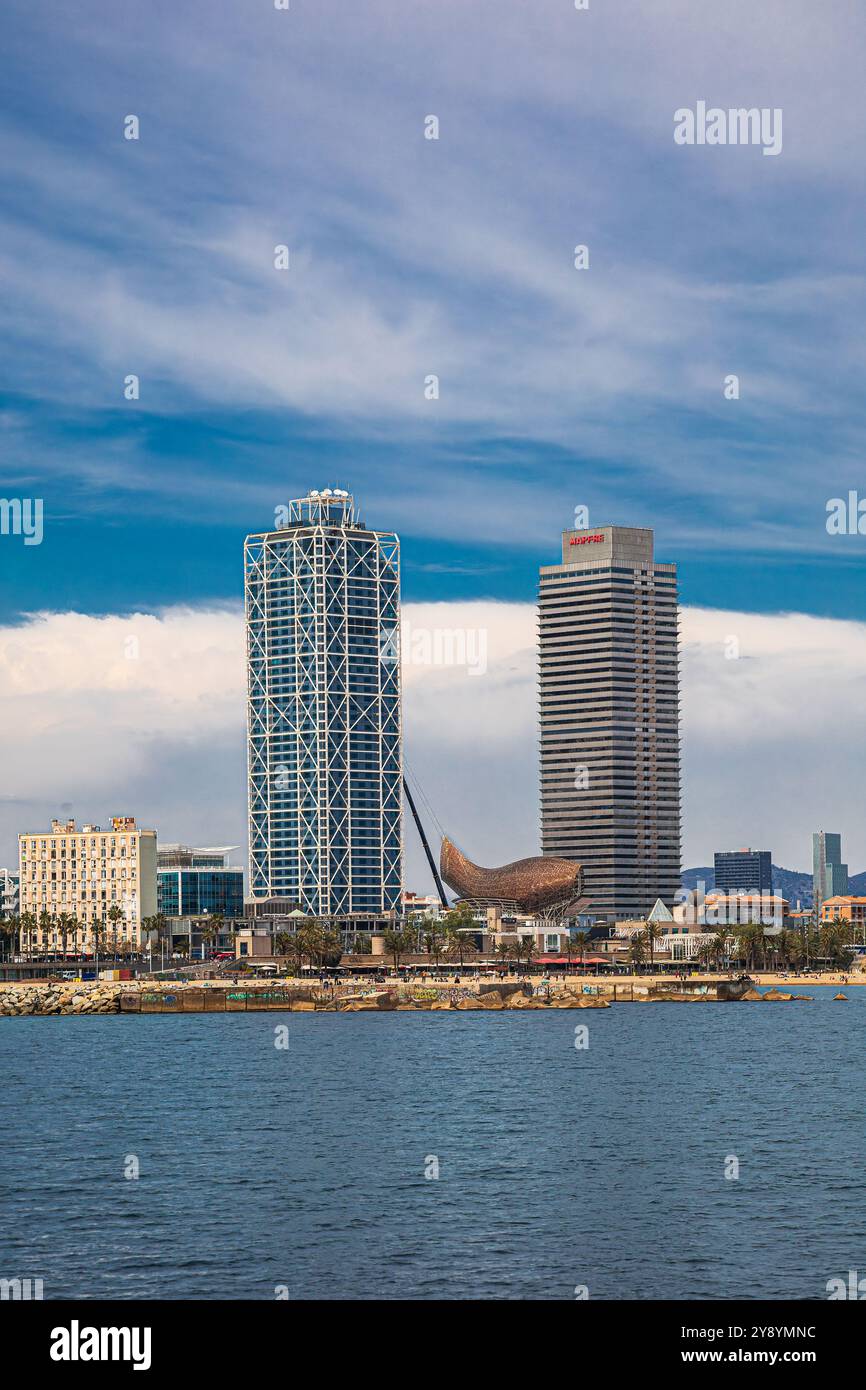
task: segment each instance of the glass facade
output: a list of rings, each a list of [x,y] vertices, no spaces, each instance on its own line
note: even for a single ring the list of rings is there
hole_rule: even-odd
[[[773,892],[772,864],[771,851],[754,851],[749,849],[734,851],[716,851],[714,855],[714,886],[717,891],[727,893]]]
[[[245,575],[248,675],[248,736],[250,883],[252,897],[287,897],[310,915],[341,916],[400,913],[402,883],[402,765],[400,683],[399,541],[395,534],[371,532],[358,520],[349,494],[324,492],[290,503],[278,530],[246,538]]]
[[[234,917],[241,918],[244,914],[244,897],[243,870],[231,868],[216,870],[194,869],[160,869],[157,874],[157,911],[167,916],[199,915],[206,912],[222,914],[225,918]]]

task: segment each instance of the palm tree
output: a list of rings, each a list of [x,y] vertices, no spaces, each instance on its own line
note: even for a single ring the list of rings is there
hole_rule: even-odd
[[[386,949],[392,956],[395,971],[399,970],[399,962],[401,955],[411,950],[413,942],[413,934],[398,928],[394,928],[384,931],[384,944]]]
[[[575,944],[579,945],[581,967],[585,962],[585,949],[589,939],[589,933],[583,930],[576,932],[574,939]]]
[[[519,967],[521,961],[525,956],[526,960],[527,974],[530,970],[532,957],[537,954],[537,950],[533,936],[528,936],[522,939],[518,938],[517,942],[511,947],[511,952]]]
[[[110,936],[111,944],[115,960],[117,957],[119,938],[119,925],[124,919],[123,909],[117,904],[112,904],[107,913],[107,917],[112,929]]]
[[[430,926],[429,930],[424,937],[424,947],[426,951],[433,959],[435,967],[438,969],[442,952],[444,939],[443,934],[435,923]]]
[[[35,915],[32,911],[28,910],[21,915],[20,921],[21,933],[22,939],[26,939],[26,952],[28,956],[32,955],[33,945],[33,934],[37,926],[37,919]]]
[[[727,959],[728,953],[728,946],[729,932],[727,926],[716,926],[712,942],[713,960],[715,965],[718,967]]]
[[[464,967],[465,959],[477,956],[478,952],[473,942],[460,932],[452,932],[446,946],[446,954],[449,959],[458,959],[461,972]]]
[[[13,957],[19,953],[21,928],[21,916],[14,914],[0,921],[0,929],[9,939],[9,948],[8,955]]]
[[[641,931],[633,934],[630,938],[628,952],[629,963],[633,967],[641,967],[645,964],[646,956],[646,948],[647,944],[645,932]]]
[[[696,954],[699,963],[703,964],[708,972],[714,959],[716,950],[716,943],[708,940],[701,943],[698,947]]]
[[[644,929],[644,933],[649,950],[650,964],[651,974],[654,970],[654,947],[655,943],[663,934],[659,925],[654,922],[647,921]]]
[[[61,948],[63,960],[66,961],[67,951],[67,941],[70,928],[70,914],[63,910],[59,915],[58,920],[58,924],[61,940]]]
[[[54,919],[51,913],[47,909],[43,908],[39,915],[38,922],[39,928],[43,935],[43,946],[47,953],[48,945],[47,937],[54,923]]]
[[[501,938],[494,948],[494,953],[499,956],[503,964],[508,960],[512,958],[512,946]]]

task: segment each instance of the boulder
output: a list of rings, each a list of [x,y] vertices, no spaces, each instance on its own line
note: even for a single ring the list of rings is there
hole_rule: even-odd
[[[847,1001],[848,997],[845,994],[840,992],[833,997],[835,1002],[836,1000],[843,1001]]]
[[[495,991],[490,991],[478,996],[478,1003],[480,1007],[489,1010],[501,1010],[504,1006],[503,1000],[500,994]]]
[[[748,990],[739,997],[743,1000],[752,1001],[763,1001],[765,996],[758,991],[750,987]]]

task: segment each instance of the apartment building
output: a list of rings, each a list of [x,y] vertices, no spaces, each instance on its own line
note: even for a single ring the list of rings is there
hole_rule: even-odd
[[[115,817],[107,828],[89,823],[78,829],[74,820],[52,820],[50,830],[24,832],[19,835],[19,883],[21,915],[30,914],[31,924],[22,931],[22,952],[33,955],[92,952],[98,940],[100,950],[113,939],[130,950],[142,947],[142,922],[157,912],[157,836],[154,830],[138,829],[134,817]]]

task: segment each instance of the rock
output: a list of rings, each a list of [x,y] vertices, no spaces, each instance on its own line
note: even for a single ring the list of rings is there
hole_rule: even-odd
[[[848,997],[843,993],[839,992],[833,998],[835,1002],[837,1000],[842,1001],[847,1001]]]
[[[490,991],[478,996],[478,1005],[482,1008],[489,1010],[501,1010],[504,1006],[503,1000],[500,994],[494,991]]]
[[[741,1000],[754,1001],[763,1001],[765,996],[755,989],[749,988],[745,993],[740,996]]]
[[[459,1010],[466,1011],[483,1010],[486,1006],[478,998],[472,997],[467,997],[459,1000],[455,1007]]]
[[[784,1001],[789,1001],[793,999],[793,994],[781,992],[773,987],[764,994],[764,999],[771,1002]]]

